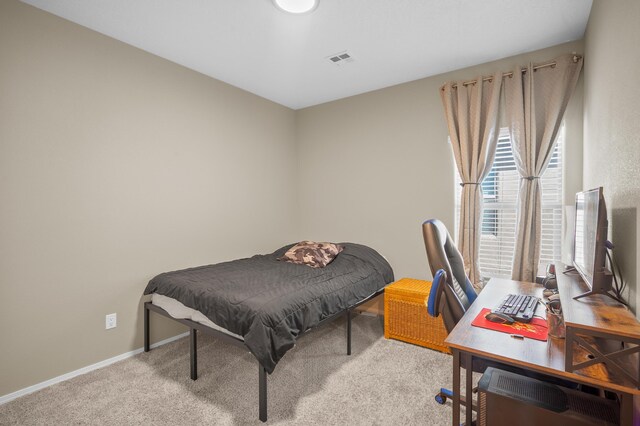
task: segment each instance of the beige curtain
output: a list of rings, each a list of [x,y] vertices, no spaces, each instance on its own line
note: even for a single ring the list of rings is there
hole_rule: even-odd
[[[505,78],[504,84],[506,116],[509,125],[516,166],[521,177],[518,195],[518,206],[516,230],[516,245],[511,279],[534,282],[536,277],[540,254],[541,224],[541,190],[539,178],[543,175],[552,156],[557,136],[566,107],[576,85],[582,65],[582,59],[573,55],[565,55],[554,60],[556,65],[537,69],[530,63],[523,74],[518,66],[511,77]]]
[[[464,85],[462,81],[447,83],[441,90],[441,95],[449,130],[449,134],[456,164],[463,186],[462,191],[458,241],[458,248],[462,253],[467,274],[472,284],[479,290],[482,286],[478,260],[482,205],[482,189],[480,184],[489,172],[493,163],[499,131],[498,126],[499,107],[502,82],[502,73],[496,73],[491,79],[484,81],[481,76],[471,84]]]

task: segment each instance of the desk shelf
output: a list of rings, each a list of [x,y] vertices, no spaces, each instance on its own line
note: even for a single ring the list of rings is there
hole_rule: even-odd
[[[557,279],[566,330],[565,355],[565,371],[570,372],[578,372],[589,375],[596,375],[598,379],[614,382],[635,389],[640,389],[640,324],[633,313],[623,305],[603,295],[594,295],[577,300],[572,299],[589,289],[578,275],[558,273]],[[564,265],[557,265],[557,271],[564,270]]]

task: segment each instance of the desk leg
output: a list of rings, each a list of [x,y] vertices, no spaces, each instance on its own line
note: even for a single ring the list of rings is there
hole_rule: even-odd
[[[456,349],[452,349],[453,355],[453,385],[452,389],[453,395],[453,408],[452,422],[453,426],[460,426],[460,366],[461,368],[460,359],[460,352]]]
[[[624,393],[620,395],[621,399],[620,410],[620,426],[631,426],[633,423],[633,419],[634,415],[633,410],[633,395]]]
[[[466,375],[465,398],[465,407],[466,419],[465,424],[468,426],[472,426],[473,401],[472,378],[473,374],[472,363],[472,357],[471,353],[464,353],[464,359],[465,359],[464,363],[466,367],[465,369]]]

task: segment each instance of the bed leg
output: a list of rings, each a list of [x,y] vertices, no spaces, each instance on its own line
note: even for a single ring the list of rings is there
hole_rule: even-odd
[[[259,363],[259,417],[260,421],[265,422],[267,421],[267,373],[264,367]]]
[[[351,355],[351,333],[352,335],[351,329],[352,315],[352,311],[351,309],[347,309],[347,314],[346,312],[347,318],[347,355]]]
[[[149,352],[150,350],[149,327],[149,313],[148,304],[151,302],[145,302],[143,306],[143,315],[144,321],[143,319],[144,326],[143,324],[144,332],[143,330],[144,338],[144,352]]]
[[[192,380],[197,380],[197,330],[193,328],[190,331],[190,374]]]

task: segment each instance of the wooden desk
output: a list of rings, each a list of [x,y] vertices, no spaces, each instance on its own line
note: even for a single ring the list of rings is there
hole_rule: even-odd
[[[543,287],[537,284],[501,279],[492,279],[449,335],[445,342],[453,351],[453,425],[460,425],[460,375],[461,363],[471,367],[474,356],[556,377],[616,392],[621,396],[621,425],[631,425],[633,420],[633,395],[640,395],[640,391],[622,376],[610,371],[602,364],[597,364],[575,372],[565,371],[565,340],[552,338],[545,342],[529,339],[514,339],[508,334],[472,326],[471,323],[483,308],[494,308],[508,293],[532,295],[542,298]],[[565,302],[578,313],[580,302],[587,311],[592,304],[602,303],[609,304],[599,295],[577,301],[562,297],[563,307]],[[465,400],[472,400],[472,371],[469,367],[466,372],[465,393]],[[640,336],[640,323],[628,320],[622,328],[627,332]],[[589,353],[578,348],[573,351],[574,362],[587,361]],[[535,315],[546,316],[544,306],[539,304]],[[466,424],[470,426],[472,410],[468,409],[466,413]],[[598,317],[598,312],[582,313],[593,318]],[[559,277],[565,287],[572,285],[563,278]],[[577,319],[579,314],[574,314],[570,319]]]

